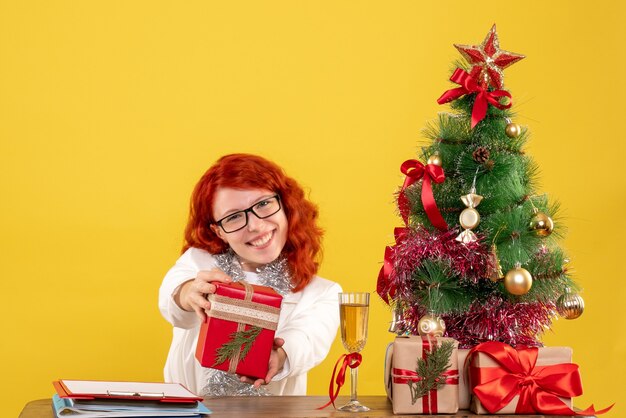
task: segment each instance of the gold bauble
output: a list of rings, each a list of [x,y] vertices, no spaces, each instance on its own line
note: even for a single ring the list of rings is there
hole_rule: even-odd
[[[424,336],[441,337],[445,334],[446,327],[443,319],[435,315],[427,314],[420,319],[418,323],[418,331],[419,335]]]
[[[525,269],[518,265],[512,269],[507,272],[504,278],[504,286],[506,290],[510,293],[514,295],[523,295],[527,293],[530,289],[532,285],[533,280],[531,274]]]
[[[441,156],[437,153],[435,153],[428,158],[427,163],[428,164],[432,164],[438,166],[442,166],[442,161]]]
[[[480,222],[480,214],[476,209],[472,208],[465,208],[461,213],[459,217],[459,221],[461,226],[465,229],[472,229],[476,227]]]
[[[515,123],[511,122],[506,125],[505,131],[506,135],[510,138],[515,138],[519,136],[521,132],[521,129],[519,125]]]
[[[560,296],[557,300],[556,305],[558,313],[565,319],[575,319],[581,316],[584,310],[584,301],[582,297],[576,293],[571,293],[567,290],[566,293]]]
[[[553,230],[554,226],[554,222],[549,216],[542,212],[536,211],[532,217],[529,224],[529,230],[533,231],[537,236],[545,237],[551,234]]]

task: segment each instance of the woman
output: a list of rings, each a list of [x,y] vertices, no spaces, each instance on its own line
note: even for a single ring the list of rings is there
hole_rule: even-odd
[[[305,198],[302,188],[275,164],[258,156],[243,154],[233,154],[222,157],[201,178],[193,193],[182,255],[166,275],[160,289],[159,306],[162,314],[173,326],[173,339],[164,371],[166,381],[182,383],[191,390],[204,396],[243,395],[305,395],[307,372],[325,358],[335,337],[339,322],[337,294],[342,291],[339,285],[316,276],[321,248],[322,231],[316,224],[318,213],[316,207]],[[238,377],[217,370],[201,367],[194,355],[200,326],[210,308],[207,296],[215,292],[214,282],[229,282],[244,279],[252,284],[271,286],[284,297],[267,377],[254,381],[244,376]]]

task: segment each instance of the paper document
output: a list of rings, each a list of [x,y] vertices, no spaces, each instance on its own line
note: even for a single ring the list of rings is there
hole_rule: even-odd
[[[146,394],[158,394],[163,397],[167,397],[186,398],[184,397],[196,398],[197,396],[181,385],[170,383],[125,382],[123,381],[99,381],[77,380],[61,380],[64,386],[68,389],[70,393],[81,394],[107,395],[112,392]]]
[[[90,400],[84,400],[78,401],[66,398],[62,398],[55,394],[52,400],[56,418],[68,417],[87,418],[111,418],[118,417],[139,418],[143,417],[150,418],[176,418],[180,417],[197,418],[210,414],[211,412],[205,405],[199,402],[184,404],[172,404],[149,401],[126,401],[111,399],[103,399],[94,401]]]
[[[172,402],[190,402],[201,401],[202,398],[193,393],[180,384],[176,383],[138,382],[116,381],[68,380],[64,379],[52,382],[58,395],[62,398],[83,399],[114,399],[157,400],[165,403]]]

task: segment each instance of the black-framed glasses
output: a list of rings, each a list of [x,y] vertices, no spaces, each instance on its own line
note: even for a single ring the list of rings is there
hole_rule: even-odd
[[[277,194],[261,201],[246,209],[232,213],[213,223],[219,225],[225,233],[232,233],[244,228],[248,223],[248,213],[253,213],[258,219],[265,219],[275,214],[281,210],[280,198]]]

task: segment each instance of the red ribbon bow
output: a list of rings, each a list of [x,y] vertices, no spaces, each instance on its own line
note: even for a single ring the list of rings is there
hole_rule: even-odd
[[[362,360],[361,354],[357,352],[353,353],[341,355],[335,364],[329,387],[329,394],[330,400],[324,405],[316,409],[323,409],[332,404],[336,408],[334,402],[338,396],[340,389],[344,384],[346,371],[348,367],[355,368],[359,366]],[[343,360],[339,373],[336,374],[338,365]],[[337,385],[335,390],[333,390],[334,382]]]
[[[420,162],[416,160],[407,160],[401,166],[401,172],[406,175],[405,181],[398,198],[399,209],[405,223],[408,224],[409,207],[409,203],[404,192],[406,188],[423,178],[421,198],[424,209],[431,223],[437,228],[441,230],[447,230],[448,227],[437,206],[433,195],[431,181],[438,183],[442,183],[445,179],[445,174],[442,167],[434,164],[428,164],[425,166]]]
[[[431,181],[438,183],[442,183],[445,179],[445,174],[442,168],[434,164],[428,164],[425,166],[420,162],[416,160],[407,160],[401,166],[401,172],[406,175],[405,180],[398,197],[398,204],[401,215],[406,225],[408,225],[408,218],[410,209],[408,200],[405,194],[405,189],[413,184],[423,178],[421,199],[426,213],[431,223],[440,230],[447,230],[448,227],[437,206],[433,194]],[[377,294],[389,305],[389,296],[393,297],[394,289],[390,289],[390,277],[393,271],[393,267],[395,260],[395,248],[403,239],[409,228],[396,228],[394,232],[396,245],[392,246],[387,246],[385,250],[384,263],[379,272],[377,283]]]
[[[566,405],[559,397],[571,398],[582,394],[582,385],[578,369],[578,365],[569,363],[541,366],[536,366],[538,351],[536,347],[530,348],[516,349],[506,344],[498,342],[487,342],[478,345],[472,349],[468,355],[468,361],[474,353],[484,353],[497,362],[500,367],[479,368],[471,365],[470,370],[473,392],[488,411],[493,414],[509,404],[515,396],[520,395],[516,409],[515,414],[527,414],[540,413],[550,415],[589,415],[602,414],[610,410],[613,405],[597,412],[593,405],[583,411],[576,412]]]
[[[487,86],[483,86],[478,83],[477,79],[480,69],[479,67],[473,67],[479,71],[473,69],[471,73],[467,73],[464,69],[457,68],[449,80],[455,83],[461,85],[461,87],[448,90],[436,101],[440,104],[444,104],[456,99],[466,94],[477,93],[472,110],[471,126],[472,130],[486,115],[487,109],[489,104],[499,109],[509,109],[513,103],[510,99],[508,104],[501,104],[498,100],[502,97],[512,98],[511,94],[507,91],[501,90],[488,91]]]
[[[405,236],[408,231],[408,228],[402,227],[397,227],[394,231],[395,240],[396,244],[393,246],[388,246],[385,248],[384,263],[379,272],[377,283],[377,294],[389,305],[389,297],[393,297],[395,294],[395,289],[391,288],[391,275],[393,271],[395,260],[395,250],[398,244],[399,244],[403,241]]]

